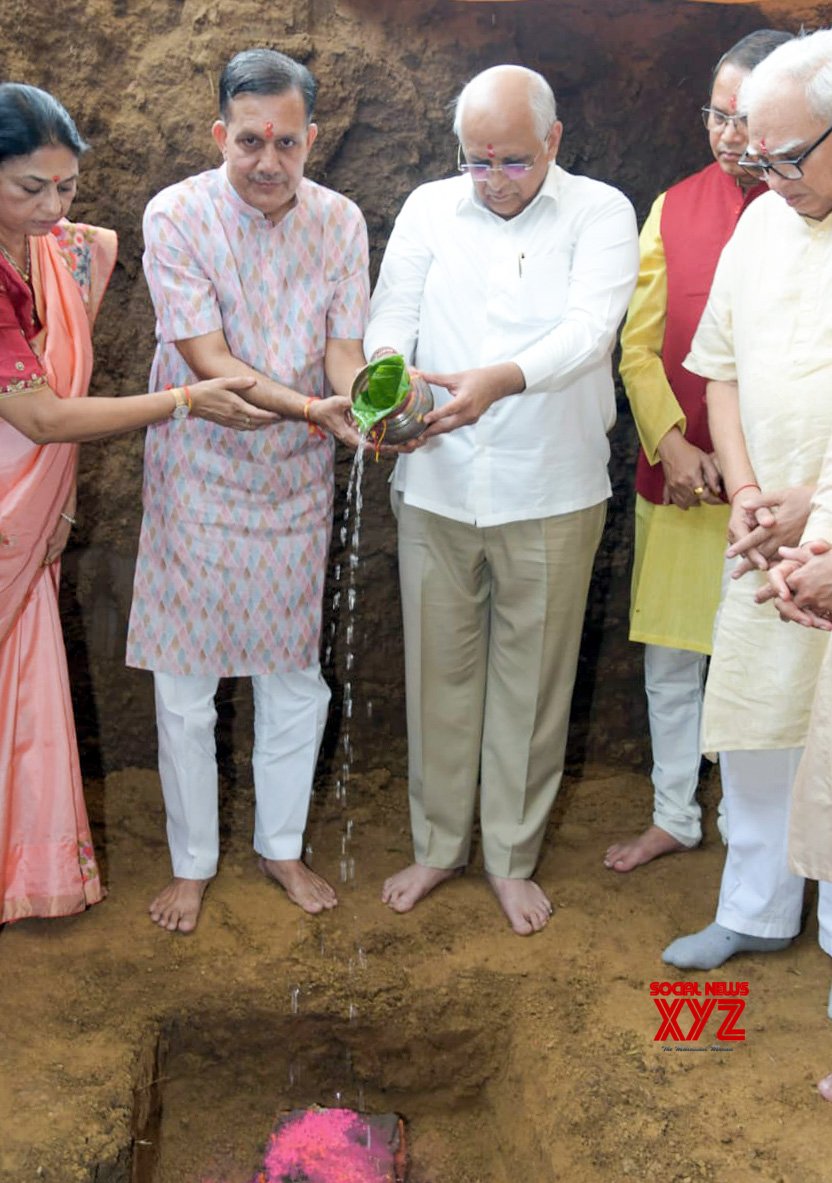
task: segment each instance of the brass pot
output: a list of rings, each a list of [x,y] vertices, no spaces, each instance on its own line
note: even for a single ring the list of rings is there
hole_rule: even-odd
[[[424,416],[433,409],[434,403],[431,388],[421,377],[410,375],[410,389],[402,402],[376,423],[369,433],[370,440],[387,444],[398,444],[417,438],[425,431]],[[367,390],[367,367],[363,367],[357,374],[352,384],[351,396],[353,403],[359,394]]]

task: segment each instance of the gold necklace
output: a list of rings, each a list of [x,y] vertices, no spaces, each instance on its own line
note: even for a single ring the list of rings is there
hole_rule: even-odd
[[[4,245],[0,242],[0,252],[7,261],[28,285],[31,278],[31,257],[30,246],[28,236],[24,240],[25,246],[25,266],[21,268]]]

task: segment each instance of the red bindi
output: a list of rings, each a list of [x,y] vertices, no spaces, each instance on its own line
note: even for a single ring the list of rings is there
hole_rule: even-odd
[[[273,123],[270,121],[265,124],[265,138],[270,139],[274,138]]]
[[[487,154],[489,159],[493,159],[495,155],[493,145],[489,143],[487,146]]]
[[[56,175],[51,178],[54,183],[58,183],[60,178],[58,178],[60,177]]]

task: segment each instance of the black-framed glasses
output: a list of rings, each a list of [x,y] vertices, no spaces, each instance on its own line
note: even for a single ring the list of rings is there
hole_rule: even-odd
[[[490,161],[486,162],[469,163],[463,159],[462,146],[458,144],[457,163],[458,171],[471,175],[474,180],[483,180],[492,172],[502,172],[511,180],[521,179],[525,174],[534,168],[542,153],[542,148],[530,163],[518,162],[499,163]]]
[[[820,136],[796,158],[778,160],[773,162],[756,155],[751,156],[747,154],[742,156],[737,163],[747,173],[757,178],[763,177],[768,178],[768,174],[772,172],[783,180],[797,180],[803,177],[802,164],[811,153],[815,151],[832,133],[832,124]]]
[[[723,130],[729,122],[736,129],[745,130],[747,123],[747,116],[743,114],[729,114],[715,107],[705,106],[701,108],[702,121],[708,131]]]

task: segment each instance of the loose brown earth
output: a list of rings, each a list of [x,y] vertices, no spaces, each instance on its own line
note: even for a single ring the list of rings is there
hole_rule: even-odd
[[[722,859],[712,820],[718,786],[711,783],[705,847],[619,877],[601,865],[609,841],[638,831],[649,819],[645,718],[637,652],[625,636],[635,432],[623,406],[612,444],[613,501],[592,588],[573,713],[569,773],[545,846],[539,877],[558,907],[546,933],[527,940],[510,934],[476,868],[403,918],[380,905],[379,884],[409,858],[403,743],[403,682],[393,526],[386,506],[385,467],[370,466],[365,504],[354,698],[374,701],[374,718],[356,724],[356,770],[346,808],[334,795],[345,654],[326,670],[334,689],[333,726],[309,834],[314,866],[337,881],[347,818],[356,870],[334,915],[305,918],[258,874],[250,849],[249,708],[245,692],[226,690],[220,749],[225,784],[223,862],[194,937],[171,937],[148,922],[145,906],[168,874],[163,821],[154,761],[150,678],[124,669],[124,639],[140,513],[140,436],[84,447],[77,531],[64,563],[63,612],[87,790],[109,898],[88,914],[67,920],[23,922],[0,932],[0,1175],[1,1183],[197,1183],[207,1174],[235,1183],[250,1177],[276,1111],[317,1101],[400,1111],[409,1119],[414,1183],[613,1183],[623,1180],[819,1183],[832,1178],[832,1108],[815,1094],[814,1081],[832,1068],[832,1028],[825,1016],[830,960],[817,949],[814,919],[789,952],[746,958],[690,980],[749,981],[745,1039],[731,1050],[685,1052],[653,1041],[660,1020],[648,984],[666,976],[658,953],[671,938],[711,921]],[[454,170],[447,103],[473,72],[501,61],[519,61],[542,71],[554,84],[566,128],[559,163],[622,187],[643,217],[657,192],[708,161],[698,115],[712,64],[734,40],[760,25],[829,24],[829,4],[784,0],[738,6],[645,0],[531,0],[519,5],[421,0],[71,0],[61,5],[2,0],[0,74],[53,89],[74,114],[94,149],[84,161],[75,217],[118,229],[122,251],[97,329],[95,391],[143,390],[152,349],[152,316],[139,265],[141,210],[158,188],[216,163],[210,134],[219,68],[232,52],[254,44],[272,45],[305,59],[321,81],[318,138],[310,174],[355,199],[367,215],[374,272],[396,212],[413,185]],[[340,457],[337,488],[343,494],[348,460]],[[713,1019],[698,1046],[713,1043]]]
[[[814,920],[787,953],[739,959],[713,974],[686,974],[689,981],[748,981],[745,1041],[713,1050],[716,1023],[712,1020],[698,1045],[653,1042],[660,1019],[648,985],[667,976],[657,955],[669,938],[710,920],[723,852],[711,824],[703,848],[620,877],[602,867],[607,842],[641,824],[649,791],[646,779],[597,767],[566,783],[547,840],[539,877],[557,907],[546,932],[525,940],[507,930],[477,867],[405,916],[392,915],[378,900],[380,881],[409,857],[405,784],[382,767],[354,779],[346,807],[325,784],[318,789],[309,834],[314,866],[338,882],[342,838],[351,817],[355,880],[341,886],[340,908],[321,919],[303,916],[258,874],[247,840],[252,800],[245,789],[223,805],[224,857],[196,935],[181,938],[157,930],[145,916],[146,903],[167,872],[163,820],[156,774],[128,769],[89,789],[110,898],[76,919],[19,922],[0,936],[0,1011],[3,1015],[0,1176],[3,1182],[198,1183],[207,1176],[237,1183],[250,1178],[273,1118],[282,1109],[315,1102],[400,1111],[409,1121],[414,1183],[592,1183],[623,1180],[818,1183],[829,1179],[831,1107],[813,1090],[816,1078],[832,1068],[832,1040],[825,1008],[830,961],[818,950]],[[704,793],[713,818],[717,785]],[[147,1117],[161,1100],[162,1122]]]

